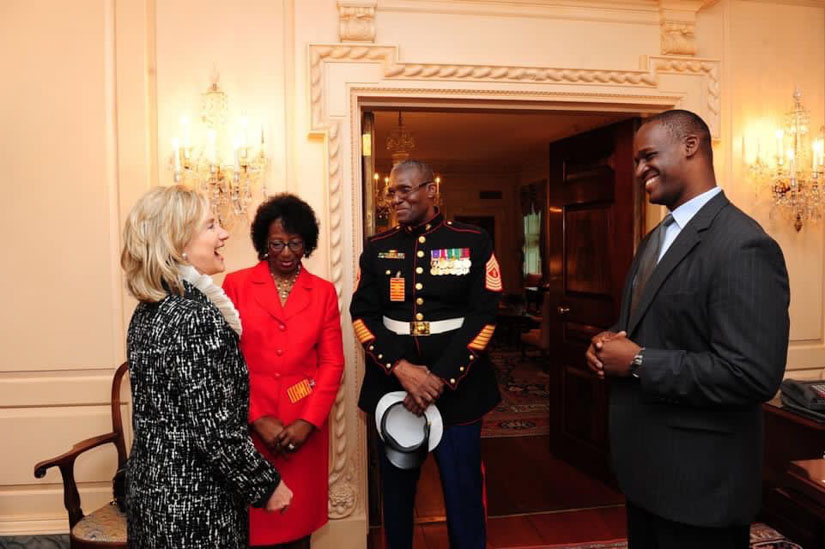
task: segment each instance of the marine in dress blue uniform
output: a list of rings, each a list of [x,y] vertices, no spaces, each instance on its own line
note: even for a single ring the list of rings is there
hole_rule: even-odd
[[[390,391],[405,390],[409,393],[404,406],[418,414],[433,401],[438,406],[446,427],[442,440],[434,452],[439,467],[445,499],[450,547],[484,548],[486,543],[486,518],[480,444],[481,418],[500,401],[497,383],[486,350],[494,331],[498,299],[502,290],[500,271],[489,236],[479,227],[445,220],[435,205],[436,190],[431,169],[426,164],[408,160],[394,167],[388,194],[400,225],[369,239],[360,258],[359,278],[350,308],[355,334],[365,349],[366,368],[358,407],[372,415],[380,398]],[[382,453],[382,470],[385,532],[389,548],[411,547],[415,490],[420,470],[400,470],[389,463]]]

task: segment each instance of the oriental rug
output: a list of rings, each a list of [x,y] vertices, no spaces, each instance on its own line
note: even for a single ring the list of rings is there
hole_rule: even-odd
[[[502,400],[497,407],[485,416],[482,426],[482,438],[492,438],[523,436],[540,436],[549,434],[549,376],[544,370],[539,357],[522,359],[520,351],[512,346],[493,349],[490,353],[490,358],[494,366]]]

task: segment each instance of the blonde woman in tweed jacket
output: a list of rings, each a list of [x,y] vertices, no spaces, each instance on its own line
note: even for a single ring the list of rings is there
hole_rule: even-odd
[[[124,245],[121,258],[129,290],[140,302],[133,315],[128,332],[127,348],[133,396],[133,421],[135,437],[127,467],[127,522],[130,548],[246,548],[248,544],[247,506],[251,504],[272,511],[286,511],[293,495],[276,470],[254,449],[247,430],[248,386],[247,369],[237,344],[241,328],[237,310],[208,276],[225,270],[220,250],[228,236],[213,217],[205,197],[182,187],[157,187],[146,193],[132,209],[124,230]]]

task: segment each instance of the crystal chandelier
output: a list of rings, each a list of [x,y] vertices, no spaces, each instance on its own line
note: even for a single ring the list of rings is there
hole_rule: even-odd
[[[775,132],[776,147],[773,166],[761,157],[761,147],[757,146],[757,156],[748,167],[749,177],[769,187],[775,208],[792,222],[797,232],[806,224],[818,222],[822,219],[825,202],[825,190],[822,185],[825,174],[825,142],[821,130],[818,138],[811,141],[810,133],[810,112],[801,104],[801,91],[797,88],[793,94],[794,102],[793,109],[785,114],[784,126]]]
[[[173,138],[173,157],[174,181],[198,190],[208,197],[214,214],[222,226],[230,230],[238,219],[246,220],[254,189],[264,190],[262,183],[268,166],[268,161],[264,153],[265,148],[263,129],[261,129],[260,144],[257,150],[249,144],[248,118],[242,117],[230,128],[228,112],[229,98],[218,86],[218,75],[214,74],[211,86],[202,94],[200,124],[194,131],[188,118],[181,117],[181,127],[182,137]],[[230,141],[230,133],[235,133]]]
[[[403,161],[409,159],[410,153],[415,147],[415,140],[412,134],[405,129],[403,125],[402,113],[399,110],[398,117],[398,125],[385,140],[386,148],[391,154],[393,166]]]

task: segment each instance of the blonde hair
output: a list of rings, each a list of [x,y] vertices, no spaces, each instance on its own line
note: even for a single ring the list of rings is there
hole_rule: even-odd
[[[207,199],[197,192],[182,186],[155,187],[142,196],[129,212],[123,231],[123,246],[121,254],[121,265],[125,272],[127,288],[132,295],[141,302],[158,302],[171,293],[184,294],[179,271],[179,266],[185,262],[183,249],[196,232],[209,207]]]

